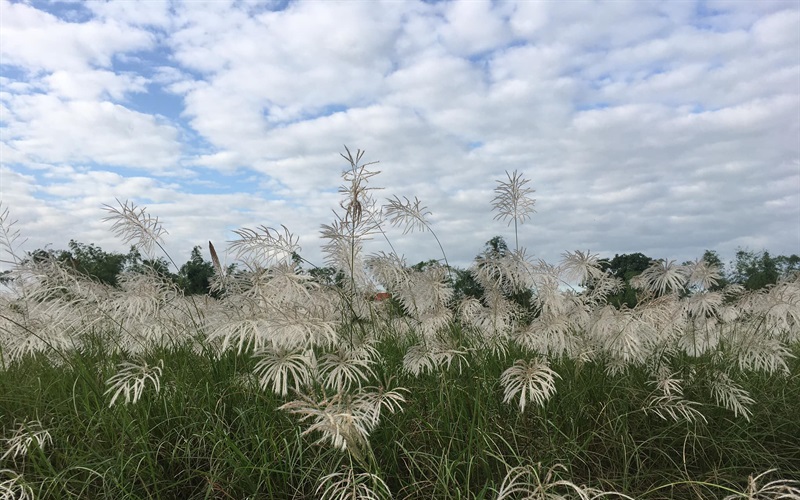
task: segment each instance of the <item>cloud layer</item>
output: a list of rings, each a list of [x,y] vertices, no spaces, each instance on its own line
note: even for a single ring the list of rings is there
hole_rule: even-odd
[[[522,171],[536,190],[537,212],[521,229],[520,241],[534,256],[554,262],[564,250],[587,249],[605,256],[640,251],[652,257],[688,260],[711,248],[728,257],[739,246],[785,254],[800,253],[800,9],[796,1],[600,2],[251,2],[243,1],[165,2],[14,3],[0,0],[0,196],[28,240],[26,250],[44,247],[64,248],[70,238],[123,251],[102,222],[102,205],[127,198],[161,217],[169,232],[167,249],[182,263],[193,245],[230,240],[235,228],[285,225],[300,237],[304,256],[319,263],[319,225],[330,222],[344,163],[338,155],[344,145],[367,150],[366,161],[379,160],[381,195],[418,196],[433,214],[431,220],[452,262],[465,266],[494,234],[513,242],[513,229],[491,218],[492,190],[508,171]],[[396,248],[414,262],[440,254],[432,237],[391,232]]]

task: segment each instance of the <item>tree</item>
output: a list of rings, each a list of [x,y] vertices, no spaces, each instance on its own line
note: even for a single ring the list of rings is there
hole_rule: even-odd
[[[466,298],[474,298],[480,300],[483,298],[484,293],[484,289],[477,281],[472,273],[467,269],[463,269],[454,267],[450,269],[454,272],[454,281],[453,286],[454,292],[453,299],[455,304]]]
[[[308,270],[307,273],[313,281],[323,286],[330,287],[341,287],[345,278],[344,272],[329,266],[324,267],[314,267]]]
[[[167,281],[177,283],[178,277],[176,274],[170,271],[170,263],[166,258],[162,257],[151,259],[143,259],[140,252],[134,247],[131,247],[127,259],[125,270],[127,272],[136,273],[153,272],[158,276]]]
[[[422,261],[412,266],[411,265],[411,269],[417,271],[422,272],[426,270],[429,266],[435,266],[439,265],[439,261],[435,259],[430,259],[426,261]]]
[[[773,258],[768,251],[757,252],[745,249],[739,248],[731,267],[730,281],[740,284],[749,290],[757,290],[776,283],[782,278],[789,278],[793,274],[800,271],[800,257],[794,254],[789,256],[780,255]]]
[[[87,245],[71,239],[68,244],[69,250],[36,250],[30,254],[30,258],[36,260],[50,255],[80,273],[105,284],[114,286],[118,284],[118,276],[124,269],[131,256],[113,252],[105,252],[99,247],[92,244]]]
[[[177,280],[177,276],[169,270],[169,262],[164,258],[142,259],[141,253],[132,246],[127,254],[116,252],[107,252],[97,245],[81,243],[71,239],[66,250],[38,249],[28,253],[28,258],[35,262],[44,259],[53,258],[77,272],[89,278],[111,286],[119,286],[119,275],[124,272],[140,273],[153,271],[163,279],[174,282]]]
[[[192,250],[190,258],[186,263],[181,266],[178,275],[178,285],[183,290],[185,295],[210,294],[210,280],[214,274],[214,265],[209,261],[205,261],[200,250],[200,246],[195,246]]]
[[[781,278],[790,278],[794,275],[800,272],[800,256],[793,254],[789,256],[779,255],[775,259]]]
[[[476,260],[486,259],[495,257],[496,258],[507,256],[509,250],[507,244],[502,236],[495,236],[484,244],[484,250],[482,254],[476,256]]]
[[[637,298],[635,290],[630,286],[630,280],[634,277],[640,274],[649,267],[654,260],[649,257],[639,252],[631,254],[615,254],[614,259],[601,259],[600,262],[601,269],[610,271],[613,276],[623,280],[624,284],[623,289],[615,294],[608,297],[608,303],[620,308],[624,305],[632,309],[637,303]]]

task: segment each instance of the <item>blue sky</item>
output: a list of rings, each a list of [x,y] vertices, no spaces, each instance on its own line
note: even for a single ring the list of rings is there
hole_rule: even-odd
[[[126,249],[109,231],[102,205],[131,200],[164,220],[167,248],[177,262],[185,262],[192,247],[212,240],[220,249],[238,227],[286,226],[299,237],[305,258],[321,263],[319,229],[337,209],[343,145],[367,150],[365,161],[379,160],[381,195],[419,197],[433,214],[430,219],[451,261],[465,267],[491,236],[502,235],[513,242],[513,232],[490,213],[495,181],[514,169],[524,173],[535,191],[537,213],[521,227],[520,242],[533,257],[555,263],[563,251],[580,249],[610,257],[617,253],[642,252],[654,258],[689,260],[712,248],[729,259],[738,247],[788,254],[800,252],[800,5],[797,1],[429,2],[271,2],[234,1],[0,2],[0,197],[27,241],[22,249],[65,248],[70,238],[115,250]],[[438,247],[430,234],[403,235],[399,229],[388,234],[410,263],[438,256]],[[368,250],[386,250],[378,240]]]

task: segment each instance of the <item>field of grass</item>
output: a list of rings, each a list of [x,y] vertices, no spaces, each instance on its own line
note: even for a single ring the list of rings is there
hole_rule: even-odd
[[[794,276],[757,293],[735,287],[713,289],[719,272],[700,260],[688,266],[659,261],[634,281],[641,299],[635,309],[616,309],[605,300],[622,284],[601,270],[595,255],[571,251],[557,265],[531,261],[520,248],[481,257],[470,269],[483,295],[455,298],[443,249],[442,264],[412,270],[394,252],[363,256],[363,240],[386,235],[386,226],[431,231],[420,201],[395,198],[382,207],[371,198],[370,165],[348,151],[341,206],[334,223],[322,227],[328,264],[340,272],[335,284],[323,284],[297,269],[297,241],[288,230],[242,229],[229,249],[241,265],[236,273],[217,263],[214,289],[221,298],[184,296],[156,273],[130,273],[115,288],[97,283],[52,260],[21,258],[8,212],[0,210],[1,242],[14,267],[0,301],[0,498],[229,499],[396,499],[800,498],[800,277]],[[126,203],[108,210],[113,231],[148,254],[157,253],[164,235],[159,220]],[[498,185],[493,206],[498,216],[517,227],[528,219],[534,206],[526,180],[515,173]],[[374,301],[378,289],[392,293],[392,300]]]

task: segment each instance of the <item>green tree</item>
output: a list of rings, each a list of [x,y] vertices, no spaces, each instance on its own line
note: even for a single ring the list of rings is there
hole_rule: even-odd
[[[484,259],[503,257],[507,255],[509,250],[505,239],[501,236],[495,236],[484,244],[484,250],[480,255],[476,256],[476,260],[479,262]]]
[[[133,246],[126,255],[118,252],[107,252],[97,245],[81,243],[71,239],[66,250],[38,249],[28,254],[28,258],[35,261],[48,258],[53,258],[77,272],[94,280],[113,286],[119,286],[119,277],[122,272],[129,272],[140,273],[146,270],[153,271],[166,280],[177,281],[177,276],[170,271],[168,262],[165,258],[149,259],[143,259],[140,253]]]
[[[455,267],[451,268],[453,272],[454,278],[453,290],[454,288],[454,303],[458,303],[465,298],[473,298],[481,300],[484,294],[484,289],[477,281],[472,273],[467,269],[463,269]]]
[[[50,251],[42,250],[35,251],[32,255],[34,259],[43,255],[41,252],[49,253],[61,262],[66,264],[78,272],[93,279],[115,287],[118,283],[118,276],[124,269],[131,256],[114,252],[105,252],[100,247],[93,244],[84,244],[71,239],[68,244],[69,250]]]
[[[153,272],[165,280],[177,283],[178,277],[176,274],[170,271],[170,263],[166,258],[162,257],[151,259],[143,259],[140,252],[134,247],[131,247],[127,259],[125,271],[135,273]]]
[[[729,281],[725,275],[725,266],[717,252],[713,250],[705,250],[702,258],[706,263],[719,269],[721,276],[718,280],[717,284],[710,287],[710,291],[717,291],[722,289],[729,284]]]
[[[790,278],[797,273],[800,273],[800,256],[793,254],[789,256],[779,255],[775,259],[781,278]]]
[[[204,260],[199,246],[195,246],[192,250],[190,258],[186,263],[181,266],[178,275],[178,285],[186,295],[210,294],[210,280],[214,274],[214,265],[209,261]]]
[[[757,290],[776,283],[782,278],[788,278],[793,274],[800,271],[800,256],[793,254],[789,256],[780,255],[773,258],[767,250],[759,252],[738,248],[731,266],[730,281],[741,285],[750,290]]]
[[[615,254],[614,259],[601,259],[600,262],[601,269],[610,271],[613,276],[623,280],[624,285],[622,290],[613,295],[609,296],[608,302],[616,307],[620,308],[624,305],[632,309],[637,303],[637,298],[635,290],[630,286],[630,280],[640,274],[650,266],[653,260],[649,257],[639,252],[631,254]]]
[[[307,273],[311,278],[311,279],[320,285],[334,287],[341,287],[345,276],[343,271],[327,266],[325,267],[314,267],[308,270]]]

